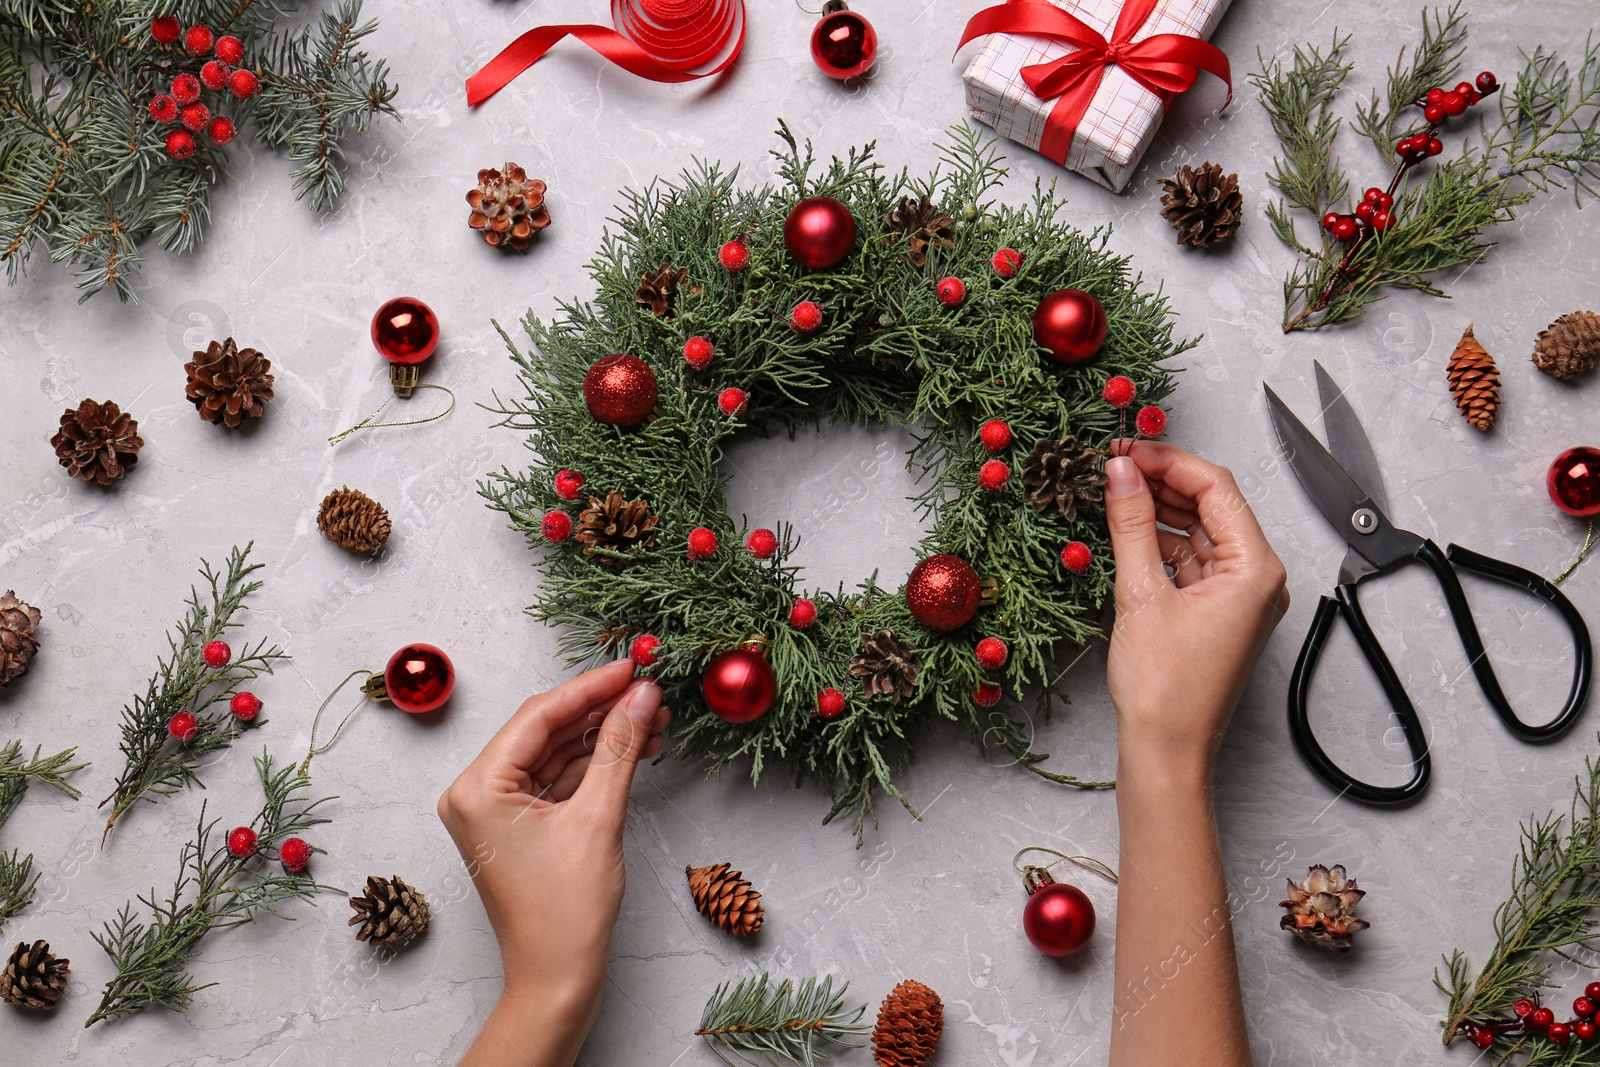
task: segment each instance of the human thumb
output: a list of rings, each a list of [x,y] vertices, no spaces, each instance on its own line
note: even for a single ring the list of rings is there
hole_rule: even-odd
[[[1115,456],[1106,463],[1105,507],[1116,569],[1118,600],[1141,599],[1143,590],[1162,587],[1167,584],[1157,536],[1155,505],[1149,486],[1134,461],[1126,456]]]
[[[639,757],[651,733],[651,725],[662,703],[662,692],[653,682],[640,681],[633,684],[614,705],[601,725],[589,766],[574,797],[577,802],[599,814],[608,814],[620,820],[625,811],[628,793]]]

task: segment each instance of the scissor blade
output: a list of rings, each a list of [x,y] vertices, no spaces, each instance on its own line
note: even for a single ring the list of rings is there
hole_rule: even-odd
[[[1318,360],[1314,365],[1328,448],[1334,459],[1381,509],[1387,509],[1388,502],[1381,470],[1367,434],[1344,392]]]
[[[1272,389],[1264,383],[1272,422],[1288,462],[1315,505],[1329,523],[1354,547],[1356,543],[1350,524],[1351,517],[1358,509],[1371,503],[1366,494]]]

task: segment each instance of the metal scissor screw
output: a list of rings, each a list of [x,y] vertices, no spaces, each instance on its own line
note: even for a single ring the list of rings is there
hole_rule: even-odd
[[[1360,508],[1353,512],[1350,519],[1353,529],[1360,534],[1367,535],[1375,532],[1379,525],[1377,515],[1371,508]]]

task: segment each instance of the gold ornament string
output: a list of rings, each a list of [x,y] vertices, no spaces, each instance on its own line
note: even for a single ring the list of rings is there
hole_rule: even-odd
[[[1554,580],[1555,584],[1559,584],[1572,574],[1583,561],[1600,538],[1597,534],[1595,522],[1590,521],[1585,540],[1576,559],[1563,570]]]
[[[1068,862],[1102,877],[1114,884],[1119,883],[1116,871],[1102,861],[1089,856],[1073,856],[1045,846],[1028,846],[1019,850],[1013,858],[1013,868],[1019,873],[1025,874],[1030,867],[1046,871],[1062,862]],[[1018,861],[1029,851],[1037,851],[1047,853],[1058,858],[1042,865],[1034,864],[1020,866]]]
[[[365,703],[367,699],[365,693],[358,703],[347,712],[334,731],[333,736],[319,747],[316,740],[317,732],[323,713],[334,698],[351,680],[359,675],[371,673],[363,669],[353,671],[325,698],[314,717],[308,753],[300,767],[301,777],[307,776],[312,757],[328,750],[337,739],[351,718]]]
[[[355,425],[328,438],[331,447],[339,444],[358,431],[367,428],[393,427],[423,424],[443,418],[452,412],[456,401],[455,393],[447,387],[430,383],[418,383],[411,387],[415,389],[434,389],[446,392],[450,397],[449,405],[442,411],[424,418],[407,420],[380,422],[372,422],[385,410],[396,394],[391,394],[379,408]]]

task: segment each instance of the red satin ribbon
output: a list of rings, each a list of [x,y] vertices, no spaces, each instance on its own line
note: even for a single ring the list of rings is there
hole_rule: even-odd
[[[746,23],[744,0],[611,0],[614,29],[596,25],[560,25],[537,27],[520,36],[466,81],[468,106],[476,106],[489,98],[539,60],[563,37],[573,36],[628,72],[658,82],[684,82],[715,75],[730,67],[743,47]]]
[[[995,33],[1011,33],[1042,37],[1075,46],[1076,50],[1052,62],[1024,66],[1021,77],[1036,97],[1055,100],[1038,150],[1049,159],[1064,164],[1074,136],[1109,66],[1115,64],[1168,104],[1174,95],[1193,87],[1202,69],[1224,81],[1229,90],[1225,110],[1232,97],[1231,74],[1228,58],[1219,48],[1199,38],[1171,33],[1154,35],[1136,43],[1131,40],[1152,14],[1158,0],[1126,0],[1109,41],[1089,25],[1046,0],[1013,0],[978,11],[967,24],[958,49],[977,37]]]

